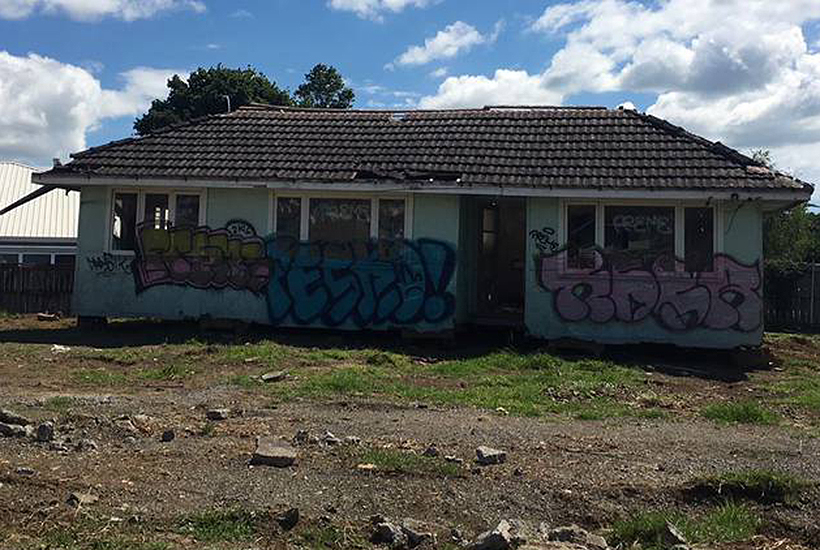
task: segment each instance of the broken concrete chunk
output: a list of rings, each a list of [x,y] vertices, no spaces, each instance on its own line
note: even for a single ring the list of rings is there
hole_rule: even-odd
[[[343,442],[330,431],[326,431],[326,432],[322,438],[322,443],[329,446],[334,446],[339,445]]]
[[[284,468],[295,464],[297,457],[297,452],[285,441],[277,438],[269,437],[258,437],[256,450],[253,455],[250,462],[251,465],[258,465],[271,466],[279,468]]]
[[[401,527],[402,531],[406,537],[409,545],[412,548],[433,540],[434,540],[434,536],[432,532],[424,526],[421,522],[408,518],[403,521]]]
[[[506,460],[506,452],[485,446],[481,446],[476,449],[477,460],[480,465],[491,465],[504,463]]]
[[[377,524],[371,537],[371,542],[378,544],[387,544],[396,547],[403,547],[407,545],[407,537],[400,527],[390,522],[383,522]]]
[[[76,492],[72,492],[69,496],[67,500],[67,504],[75,508],[78,508],[84,505],[89,505],[95,503],[99,500],[99,497],[95,495]]]
[[[0,422],[0,436],[7,437],[24,437],[28,434],[24,426],[13,424],[8,424]]]
[[[39,425],[37,429],[36,438],[38,442],[48,442],[53,440],[54,436],[54,427],[52,423],[47,421]]]
[[[511,524],[503,519],[493,530],[481,534],[472,543],[467,546],[467,550],[509,550],[512,546]]]
[[[265,383],[272,383],[279,382],[284,380],[288,377],[288,373],[285,371],[278,371],[276,372],[271,372],[261,375],[260,380]]]
[[[344,443],[349,446],[357,446],[361,445],[362,442],[360,438],[355,436],[346,436],[344,439]]]
[[[212,409],[207,411],[206,415],[207,419],[214,421],[220,421],[228,419],[230,415],[230,409],[222,408],[218,409]]]
[[[588,548],[590,550],[605,550],[608,546],[606,540],[602,537],[590,533],[584,529],[576,525],[569,525],[571,526],[561,527],[551,530],[546,534],[549,541],[570,543]]]
[[[6,409],[0,409],[0,423],[22,426],[32,424],[29,420],[24,417]]]

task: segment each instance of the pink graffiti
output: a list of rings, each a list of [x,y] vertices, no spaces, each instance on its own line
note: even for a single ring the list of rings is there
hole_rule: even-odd
[[[587,320],[597,323],[621,322],[628,323],[639,322],[651,317],[668,330],[685,331],[700,327],[717,330],[756,331],[762,323],[761,272],[759,262],[744,264],[724,254],[714,255],[714,271],[691,274],[684,271],[684,262],[675,260],[675,271],[665,270],[660,266],[669,263],[660,257],[647,268],[619,270],[606,261],[604,253],[596,250],[594,268],[581,270],[567,270],[567,252],[563,251],[556,254],[540,257],[538,267],[540,285],[552,293],[556,312],[566,321],[575,322]]]
[[[266,257],[264,240],[256,235],[241,235],[224,228],[213,230],[207,227],[159,229],[144,224],[137,227],[138,248],[134,271],[138,292],[159,285],[174,285],[189,286],[199,289],[217,289],[230,288],[261,293],[270,281],[270,262]]]

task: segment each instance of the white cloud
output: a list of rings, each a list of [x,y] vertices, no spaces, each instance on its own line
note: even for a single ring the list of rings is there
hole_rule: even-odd
[[[785,169],[792,163],[817,178],[820,170],[808,168],[808,163],[799,159],[820,157],[820,53],[808,45],[803,29],[807,23],[820,20],[820,3],[816,0],[793,0],[777,2],[766,0],[668,0],[654,4],[625,0],[585,0],[551,5],[530,27],[532,31],[564,36],[565,44],[553,57],[542,75],[544,86],[564,93],[629,91],[658,94],[657,100],[647,111],[711,139],[717,139],[743,151],[759,147],[773,149]]]
[[[376,21],[382,21],[384,12],[398,13],[409,7],[423,8],[442,0],[329,0],[328,4],[332,9],[352,12],[364,19],[370,19]]]
[[[435,78],[437,79],[446,77],[449,73],[449,69],[446,67],[440,67],[430,72],[429,75],[431,78]]]
[[[439,87],[436,95],[423,97],[419,102],[420,107],[430,109],[457,108],[474,108],[489,105],[559,105],[563,98],[562,94],[543,86],[541,75],[530,75],[527,71],[498,69],[491,78],[482,75],[476,76],[469,75],[448,77]]]
[[[34,54],[22,57],[0,51],[0,114],[0,158],[21,160],[42,165],[54,157],[66,158],[68,154],[86,148],[86,134],[107,119],[128,116],[133,117],[146,110],[152,99],[167,96],[166,81],[176,71],[139,67],[120,74],[122,87],[118,89],[103,89],[99,81],[86,69]]]
[[[174,10],[189,9],[199,13],[206,11],[206,7],[202,0],[0,0],[0,18],[7,19],[22,19],[37,14],[64,14],[73,19],[83,21],[92,21],[107,17],[112,17],[128,21],[149,18],[161,12]]]
[[[477,45],[492,43],[496,41],[503,27],[503,22],[497,23],[493,32],[485,35],[472,26],[461,21],[457,21],[438,33],[433,37],[426,39],[424,45],[411,46],[395,60],[394,64],[402,66],[424,65],[436,60],[451,59],[462,53],[468,52]]]

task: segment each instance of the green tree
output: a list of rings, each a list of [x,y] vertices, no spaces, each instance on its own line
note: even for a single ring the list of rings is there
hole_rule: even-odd
[[[324,108],[347,109],[351,108],[355,100],[355,95],[352,89],[346,86],[343,77],[334,67],[322,64],[318,64],[305,75],[305,82],[296,89],[295,96],[297,106],[311,108]]]
[[[210,114],[225,113],[228,109],[227,95],[232,110],[252,102],[257,102],[278,105],[292,105],[293,101],[288,91],[280,88],[263,74],[252,67],[234,69],[223,67],[221,64],[210,68],[200,68],[193,72],[185,82],[179,75],[174,75],[167,83],[169,91],[167,99],[158,99],[153,101],[149,111],[134,121],[134,129],[141,136],[166,126]]]

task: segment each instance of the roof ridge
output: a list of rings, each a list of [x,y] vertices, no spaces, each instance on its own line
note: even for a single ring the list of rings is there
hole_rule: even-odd
[[[547,111],[558,110],[597,110],[610,111],[606,106],[537,105],[486,105],[482,107],[468,108],[434,109],[353,109],[306,107],[278,105],[253,102],[239,107],[235,111],[274,111],[301,112],[367,114],[418,113],[477,113],[495,110]]]

